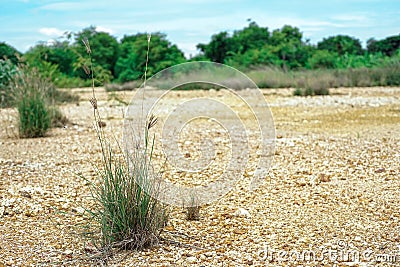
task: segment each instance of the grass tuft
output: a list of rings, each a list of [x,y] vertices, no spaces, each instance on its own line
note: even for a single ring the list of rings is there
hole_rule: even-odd
[[[43,98],[39,92],[33,91],[27,94],[22,96],[17,102],[17,108],[19,116],[19,133],[20,137],[31,138],[39,137],[43,137],[51,125],[51,120],[49,112],[45,102]]]
[[[157,122],[157,118],[151,115],[144,128],[144,136],[131,150],[123,149],[117,143],[117,148],[113,148],[104,131],[94,89],[94,76],[91,55],[92,51],[88,40],[84,38],[83,42],[90,59],[90,66],[85,67],[86,73],[91,76],[92,82],[93,95],[90,101],[93,107],[95,126],[101,149],[102,162],[95,167],[98,179],[94,182],[89,181],[94,205],[86,211],[90,214],[88,229],[93,229],[86,233],[99,248],[106,252],[112,248],[129,249],[140,249],[148,247],[158,242],[160,233],[167,221],[167,213],[165,208],[158,200],[160,175],[154,172],[152,166],[152,159],[154,144],[154,137],[149,133]]]

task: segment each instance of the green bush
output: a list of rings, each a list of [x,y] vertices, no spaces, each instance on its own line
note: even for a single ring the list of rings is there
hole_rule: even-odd
[[[138,145],[133,153],[125,152],[116,153],[111,147],[110,143],[106,141],[101,129],[98,127],[99,139],[101,144],[103,160],[101,166],[97,170],[99,180],[98,183],[90,183],[92,188],[92,196],[95,202],[95,206],[89,212],[97,225],[99,225],[101,234],[101,243],[99,247],[107,248],[116,247],[126,249],[141,249],[152,245],[157,242],[161,230],[165,225],[167,221],[167,214],[165,209],[156,198],[159,193],[159,177],[152,171],[152,154],[153,152],[152,143],[149,139],[148,131],[151,127],[151,121],[146,129],[143,151]],[[92,236],[95,237],[97,232],[95,229]],[[96,238],[92,239],[95,243]]]
[[[302,96],[303,94],[303,90],[299,88],[297,88],[293,91],[293,95],[296,96]]]
[[[43,97],[39,92],[32,91],[27,94],[22,96],[17,102],[17,108],[19,116],[19,133],[20,137],[32,138],[36,137],[40,137],[44,136],[46,132],[49,128],[51,124],[51,119],[45,101]]]
[[[150,129],[158,122],[154,116],[150,117],[143,129],[145,134],[139,140],[134,136],[130,137],[136,142],[132,146],[133,151],[123,150],[118,146],[117,152],[112,147],[105,134],[95,95],[94,86],[93,87],[93,97],[91,101],[93,107],[96,130],[101,147],[102,159],[100,166],[96,166],[98,182],[90,182],[94,204],[88,212],[91,216],[89,230],[86,234],[92,238],[92,242],[102,248],[105,252],[114,247],[125,249],[139,249],[150,246],[157,242],[161,229],[165,226],[167,219],[166,210],[157,198],[160,193],[160,177],[153,170],[152,160],[154,144],[154,137],[150,138]],[[93,74],[93,68],[89,40],[83,39],[89,59],[87,71]],[[98,236],[101,240],[98,245]]]
[[[61,112],[54,104],[54,103],[65,100],[69,100],[74,97],[67,92],[57,90],[49,80],[42,77],[36,68],[30,68],[25,65],[20,65],[17,72],[10,81],[10,83],[7,88],[7,94],[10,99],[9,104],[18,110],[19,124],[19,133],[20,137],[28,137],[26,138],[40,137],[44,136],[47,130],[51,127],[59,127],[65,125],[67,119],[63,116]]]
[[[337,57],[338,56],[334,53],[330,52],[326,50],[317,50],[308,60],[308,64],[311,69],[316,69],[320,68],[325,69],[330,69],[335,68],[335,61]]]
[[[1,60],[0,58],[0,107],[7,107],[11,105],[12,97],[12,95],[9,89],[9,85],[17,71],[17,67],[9,60]]]
[[[293,91],[293,95],[296,96],[306,96],[323,95],[329,95],[329,89],[327,88],[316,88],[308,87],[306,88],[297,88]]]

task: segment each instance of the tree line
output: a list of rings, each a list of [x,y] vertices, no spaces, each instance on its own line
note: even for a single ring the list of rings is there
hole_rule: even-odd
[[[82,67],[88,59],[84,57],[86,48],[82,45],[82,38],[89,38],[92,49],[92,57],[96,79],[100,83],[107,83],[114,82],[121,83],[141,79],[145,69],[147,48],[149,49],[148,74],[150,76],[167,67],[188,61],[194,61],[203,60],[224,63],[243,70],[258,68],[262,66],[273,66],[285,71],[313,69],[344,69],[365,67],[369,68],[382,66],[394,60],[400,62],[400,35],[392,36],[379,40],[371,38],[367,41],[367,47],[363,48],[359,39],[346,35],[338,35],[325,38],[316,44],[311,44],[309,40],[305,39],[299,28],[287,25],[271,31],[266,27],[261,27],[255,22],[250,22],[246,27],[231,34],[225,31],[212,35],[209,43],[196,45],[199,53],[191,58],[187,59],[179,48],[168,40],[165,34],[158,32],[152,34],[149,48],[148,41],[149,36],[145,33],[126,35],[119,41],[109,33],[97,31],[93,25],[76,33],[66,33],[63,39],[57,40],[50,44],[44,43],[39,43],[23,54],[4,42],[0,44],[0,58],[5,58],[16,64],[22,60],[31,66],[36,68],[44,75],[51,78],[58,87],[69,87],[84,86],[88,84],[87,76]]]

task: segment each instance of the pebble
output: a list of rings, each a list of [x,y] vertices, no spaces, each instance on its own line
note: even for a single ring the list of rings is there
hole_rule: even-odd
[[[190,257],[189,256],[186,260],[188,261],[186,262],[192,263],[196,263],[197,262],[197,258],[193,256]]]

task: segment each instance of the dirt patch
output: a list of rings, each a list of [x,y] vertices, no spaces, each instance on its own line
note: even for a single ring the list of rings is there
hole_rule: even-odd
[[[109,263],[122,266],[264,266],[268,263],[274,266],[291,265],[330,266],[336,261],[323,252],[337,251],[336,263],[340,266],[386,266],[390,263],[399,264],[400,258],[397,245],[400,241],[400,153],[400,88],[332,89],[332,96],[308,98],[292,97],[290,89],[265,89],[263,93],[271,107],[277,135],[274,161],[264,183],[254,191],[248,191],[249,181],[254,174],[258,157],[256,143],[251,143],[249,163],[244,171],[244,179],[237,183],[234,189],[222,198],[201,208],[199,221],[186,221],[184,210],[174,207],[159,246],[145,251],[117,254]],[[94,264],[86,260],[91,254],[80,235],[84,221],[82,208],[90,203],[87,184],[78,174],[95,180],[93,166],[100,158],[100,151],[92,124],[92,110],[89,102],[90,90],[77,89],[81,97],[79,105],[66,105],[61,108],[72,124],[62,128],[52,129],[46,138],[32,139],[17,139],[15,129],[15,111],[11,109],[0,109],[0,266],[49,266],[53,265],[88,266]],[[107,125],[105,129],[112,136],[120,139],[125,106],[99,88],[99,107]],[[166,101],[183,101],[195,97],[227,98],[224,91],[173,91]],[[192,157],[197,157],[195,146],[182,140],[182,148]],[[127,101],[132,98],[134,92],[118,92],[118,98]],[[206,126],[199,125],[190,136],[196,141],[196,131],[204,132]],[[225,146],[218,148],[221,159],[230,153]],[[356,251],[360,256],[359,262],[344,255]],[[315,258],[304,258],[300,252],[313,251]],[[208,173],[203,182],[219,175],[218,171]],[[214,131],[209,136],[223,140],[225,136]],[[180,176],[169,175],[168,179],[176,179]],[[184,176],[179,182],[187,182]]]

